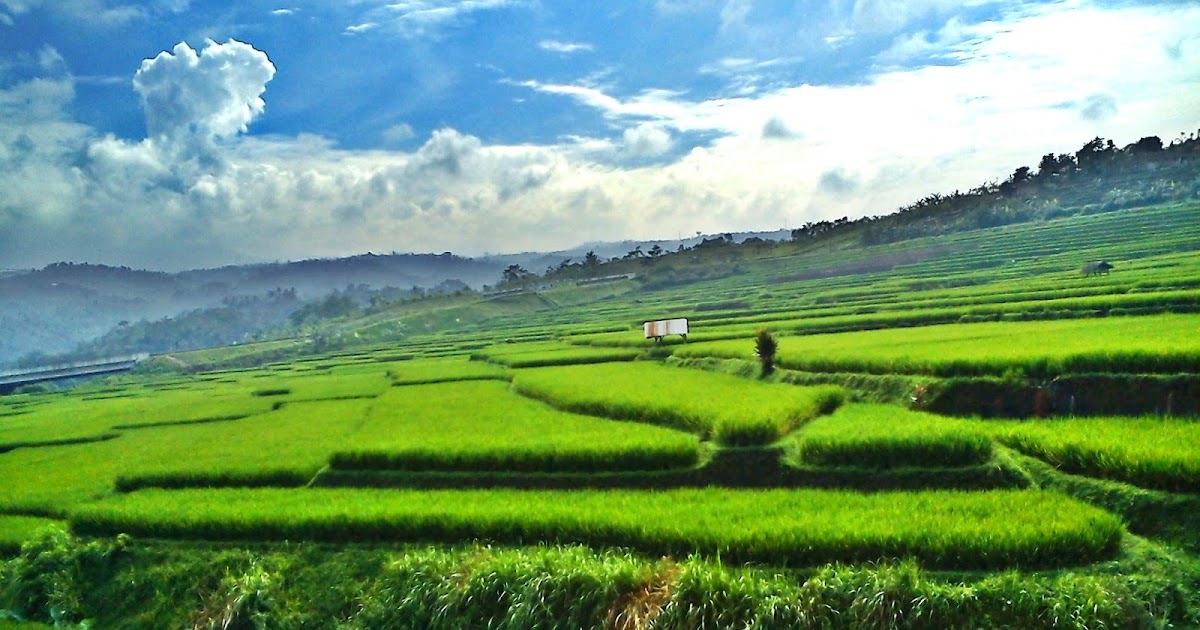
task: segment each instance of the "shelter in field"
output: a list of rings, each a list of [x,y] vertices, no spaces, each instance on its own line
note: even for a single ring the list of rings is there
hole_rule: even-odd
[[[1097,261],[1086,264],[1082,269],[1081,272],[1085,277],[1096,275],[1106,275],[1113,269],[1113,265],[1105,261]]]
[[[685,341],[688,333],[688,321],[685,317],[672,319],[651,321],[644,322],[644,335],[646,339],[654,338],[656,342],[660,342],[665,336],[672,335],[681,335]]]

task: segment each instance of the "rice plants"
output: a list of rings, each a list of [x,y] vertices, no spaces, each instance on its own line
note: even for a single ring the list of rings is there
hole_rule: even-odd
[[[457,357],[440,359],[420,359],[387,365],[387,374],[394,385],[412,385],[445,382],[487,379],[498,379],[507,380],[508,376],[507,372],[502,366],[476,361],[469,361],[465,358]]]
[[[77,532],[106,535],[124,532],[140,536],[221,540],[426,541],[490,540],[516,543],[545,542],[634,547],[651,553],[710,555],[728,562],[763,561],[778,565],[807,566],[829,562],[859,562],[910,556],[929,566],[966,569],[1067,565],[1104,559],[1115,552],[1123,531],[1119,519],[1099,509],[1047,491],[853,493],[810,490],[740,490],[711,488],[661,491],[552,491],[464,490],[420,491],[233,489],[187,490],[146,490],[80,506],[72,511],[70,523]]]
[[[34,537],[39,531],[49,528],[63,530],[67,527],[64,522],[57,520],[37,517],[0,514],[0,555],[8,555],[15,554],[24,542]]]
[[[509,392],[507,383],[495,381],[468,381],[396,388],[380,397],[346,447],[333,455],[331,462],[334,467],[355,469],[368,468],[445,471],[586,472],[629,470],[656,470],[693,466],[699,461],[699,444],[695,436],[659,427],[608,420],[562,412]]]
[[[912,411],[889,405],[852,404],[844,406],[829,416],[811,422],[795,435],[799,459],[805,463],[823,466],[849,466],[867,468],[925,467],[951,467],[981,464],[992,456],[992,443],[986,432],[977,422]]]
[[[1108,478],[1147,488],[1191,492],[1200,491],[1200,423],[1194,419],[1130,418],[1108,417],[1104,418],[1078,418],[1038,421],[989,423],[997,440],[1024,453],[1044,460],[1065,472]]]
[[[276,411],[233,422],[170,428],[156,438],[145,438],[153,450],[136,460],[136,465],[123,465],[114,482],[119,489],[126,490],[147,486],[298,486],[307,483],[326,462],[335,450],[343,447],[361,424],[372,401],[368,398],[290,403]],[[192,452],[186,451],[185,440],[193,440]]]
[[[374,369],[366,372],[343,374],[304,374],[266,379],[255,383],[256,388],[253,393],[257,396],[276,397],[289,402],[357,399],[375,397],[388,389],[389,385],[384,368],[376,364],[372,364]]]
[[[729,566],[707,558],[648,558],[627,550],[595,550],[577,545],[545,545],[511,548],[474,544],[446,547],[418,545],[344,548],[306,544],[264,545],[120,545],[115,541],[83,541],[69,535],[43,539],[12,562],[0,606],[29,619],[89,620],[88,626],[134,630],[257,625],[264,628],[326,627],[317,621],[335,619],[341,629],[417,628],[439,630],[478,628],[601,630],[735,628],[804,630],[822,628],[1069,628],[1077,630],[1187,624],[1193,618],[1176,585],[1187,583],[1187,574],[1171,568],[1149,580],[1126,561],[1101,574],[1072,571],[952,576],[922,569],[912,560],[861,565],[827,565],[804,571],[783,571],[770,567]],[[9,627],[0,622],[0,628],[23,630],[51,628],[25,622]],[[119,563],[90,562],[119,550]],[[77,570],[100,564],[100,571]]]
[[[559,342],[547,342],[527,344],[504,344],[491,346],[472,354],[472,358],[500,364],[512,368],[523,368],[598,363],[634,360],[641,354],[641,350],[633,349],[605,348],[569,345]]]
[[[181,390],[162,391],[134,398],[117,398],[102,400],[85,400],[75,392],[57,396],[25,413],[4,418],[0,425],[0,448],[34,444],[59,444],[101,437],[112,437],[114,429],[124,426],[179,422],[236,415],[248,415],[269,410],[272,402],[250,396],[249,388],[237,387],[216,388],[205,385]]]
[[[727,375],[669,367],[651,363],[632,363],[543,368],[522,371],[514,377],[514,388],[522,394],[543,400],[559,408],[577,412],[675,427],[704,436],[715,436],[720,443],[732,446],[745,446],[771,443],[817,414],[830,412],[844,400],[844,391],[834,386],[800,387],[750,381]]]
[[[110,493],[115,487],[132,488],[148,485],[304,485],[326,463],[330,454],[346,445],[345,441],[362,421],[371,400],[348,400],[289,404],[280,409],[233,421],[161,426],[125,431],[116,438],[104,442],[15,450],[0,456],[0,479],[4,479],[4,492],[0,492],[0,509],[58,515],[72,505]]]
[[[1117,317],[1089,320],[1074,320],[956,324],[779,338],[778,366],[804,371],[926,374],[940,376],[969,375],[1001,375],[1015,370],[1032,377],[1050,377],[1067,373],[1100,372],[1166,373],[1192,370],[1200,361],[1200,337],[1194,334],[1200,326],[1200,315],[1162,315],[1138,317]],[[749,340],[689,344],[674,348],[674,354],[683,357],[712,356],[752,360],[754,351]]]

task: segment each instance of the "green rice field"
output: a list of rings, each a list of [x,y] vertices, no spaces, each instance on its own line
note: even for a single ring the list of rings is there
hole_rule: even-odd
[[[1167,204],[1133,210],[1069,209],[1041,221],[873,244],[854,239],[690,250],[663,257],[605,263],[611,279],[568,278],[490,295],[472,292],[372,306],[302,337],[176,354],[134,373],[63,388],[0,396],[0,627],[35,628],[12,620],[97,628],[223,627],[320,628],[753,628],[1200,627],[1200,417],[1200,204]],[[643,321],[689,317],[688,339],[645,340]],[[779,346],[772,358],[755,355],[758,330],[772,332]],[[1115,266],[1108,276],[1083,276],[1080,266],[1103,258]],[[1128,417],[1102,408],[1117,402],[1139,410]]]
[[[1060,419],[1032,422],[1005,422],[991,428],[997,440],[1022,452],[1039,458],[1067,472],[1113,479],[1148,488],[1193,492],[1200,492],[1200,422],[1196,419],[1167,419],[1156,417],[1128,418],[1101,417]]]
[[[473,470],[535,472],[650,470],[693,466],[700,460],[700,445],[695,436],[666,428],[565,413],[511,393],[505,381],[473,381],[395,388],[379,398],[352,439],[352,445],[334,453],[330,461],[335,468],[444,471]]]
[[[948,467],[974,465],[986,462],[993,455],[992,442],[986,430],[977,422],[906,410],[889,405],[850,404],[842,407],[831,415],[814,420],[795,435],[799,458],[805,463],[822,466],[841,466],[877,468],[912,467]]]
[[[913,556],[932,566],[994,568],[1006,566],[1071,564],[1104,558],[1116,550],[1121,534],[1120,519],[1057,494],[1026,491],[887,493],[869,495],[830,491],[705,489],[669,491],[506,491],[226,490],[144,491],[80,507],[71,514],[72,527],[81,532],[227,540],[456,540],[481,538],[504,542],[575,542],[636,547],[654,553],[713,553],[732,561],[759,561],[805,565],[817,562],[858,562],[898,556]]]
[[[509,378],[507,371],[501,366],[480,362],[469,361],[464,357],[436,359],[421,359],[389,364],[387,374],[394,385],[414,385],[443,382],[496,379],[505,380]]]
[[[1187,371],[1200,364],[1200,314],[1137,317],[1114,317],[1082,321],[1070,320],[953,324],[843,333],[780,337],[777,362],[781,367],[812,372],[853,372],[879,374],[925,374],[935,376],[1001,375],[1014,370],[1033,377],[1052,377],[1060,374],[1097,372],[1172,373]],[[743,339],[690,344],[676,348],[673,353],[682,357],[703,357],[752,358],[753,346]]]
[[[472,354],[472,357],[514,368],[524,368],[597,363],[635,360],[642,352],[635,349],[605,348],[572,346],[563,343],[549,342],[516,345],[508,344],[489,347]]]
[[[513,386],[519,392],[566,410],[674,427],[704,436],[713,436],[720,443],[733,446],[771,443],[812,418],[836,408],[845,397],[837,387],[801,388],[751,382],[725,375],[673,369],[650,363],[576,366],[523,371],[514,377]]]

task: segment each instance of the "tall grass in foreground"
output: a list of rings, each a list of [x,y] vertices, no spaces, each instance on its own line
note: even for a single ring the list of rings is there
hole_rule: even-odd
[[[141,536],[222,540],[423,541],[468,541],[480,538],[509,543],[574,542],[606,546],[627,546],[655,553],[678,554],[699,553],[735,562],[752,561],[804,566],[830,562],[859,562],[891,557],[912,557],[930,566],[971,569],[1017,566],[1052,566],[1091,562],[1114,553],[1123,532],[1119,518],[1053,492],[1031,491],[859,493],[809,490],[739,490],[711,488],[665,491],[559,491],[463,490],[421,491],[233,489],[164,491],[146,490],[76,507],[71,516],[72,527],[82,533],[107,535],[123,532]]]
[[[453,471],[588,472],[631,470],[656,470],[693,466],[699,461],[700,446],[695,436],[661,427],[609,420],[563,412],[511,393],[506,382],[474,381],[395,388],[381,397],[347,447],[331,456],[331,464],[337,468]]]
[[[347,548],[301,544],[238,546],[129,545],[120,538],[88,541],[60,533],[41,537],[0,568],[6,588],[0,591],[0,607],[27,618],[71,624],[90,619],[89,627],[146,630],[223,627],[298,630],[336,625],[342,630],[503,628],[516,629],[695,630],[699,628],[751,628],[758,630],[953,628],[1150,628],[1194,625],[1194,597],[1177,586],[1193,582],[1196,572],[1177,560],[1143,553],[1095,572],[1065,571],[1026,575],[1013,572],[955,577],[924,571],[912,560],[855,566],[832,565],[801,571],[729,566],[701,557],[652,559],[622,550],[594,550],[578,546],[535,546],[504,548],[474,544],[453,547]],[[1150,575],[1140,567],[1146,563],[1162,564]],[[20,624],[14,630],[51,627]]]
[[[852,404],[844,406],[829,416],[812,421],[796,434],[797,449],[801,460],[806,463],[825,466],[851,466],[869,468],[969,466],[987,461],[993,453],[992,443],[986,431],[977,422],[912,411],[893,405]]]
[[[655,363],[636,362],[632,363],[543,368],[522,371],[514,377],[513,386],[519,393],[546,401],[556,407],[577,412],[675,427],[704,436],[713,436],[722,444],[730,446],[751,446],[771,443],[815,416],[832,411],[845,400],[844,390],[835,386],[801,387],[757,382],[722,374],[667,367]]]
[[[987,423],[992,429],[997,440],[1024,453],[1044,460],[1065,472],[1108,478],[1147,488],[1189,492],[1200,492],[1200,423],[1195,419],[1128,418],[1107,417],[1035,421]]]

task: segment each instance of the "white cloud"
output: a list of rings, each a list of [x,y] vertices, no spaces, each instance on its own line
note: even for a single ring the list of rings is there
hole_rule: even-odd
[[[411,125],[404,123],[400,123],[387,128],[382,134],[382,140],[389,145],[395,145],[402,144],[415,137],[415,132]]]
[[[164,13],[177,13],[187,8],[190,3],[186,0],[157,0],[153,2],[129,3],[116,2],[109,0],[0,0],[0,6],[4,7],[11,15],[0,14],[0,22],[5,22],[4,17],[9,17],[8,23],[12,24],[12,16],[20,16],[34,9],[42,9],[69,21],[87,24],[91,26],[114,26]]]
[[[74,98],[74,86],[71,80],[36,78],[19,84],[0,92],[0,112],[4,112],[4,121],[9,124],[25,122],[32,123],[47,119],[57,118],[61,116],[66,105]]]
[[[538,43],[539,48],[552,52],[563,54],[572,54],[580,52],[593,52],[595,49],[593,45],[588,43],[572,42],[568,42],[556,40],[543,40]]]
[[[134,87],[141,97],[146,116],[147,129],[150,137],[196,135],[206,139],[228,137],[247,130],[249,123],[263,111],[265,104],[261,97],[276,70],[266,54],[247,44],[233,40],[221,45],[210,40],[199,53],[184,42],[177,44],[171,52],[163,52],[154,58],[143,61],[133,80]]]
[[[885,64],[899,64],[920,60],[927,57],[945,57],[950,55],[960,46],[972,38],[971,29],[956,17],[951,17],[937,32],[921,31],[898,35],[893,42],[890,48],[879,55],[877,60]]]
[[[964,3],[960,0],[855,0],[851,13],[851,26],[854,31],[860,33],[894,33],[914,20],[932,14],[940,14],[962,7]]]
[[[411,172],[441,171],[450,175],[460,175],[466,165],[479,154],[482,144],[477,137],[462,134],[451,128],[443,128],[434,132],[429,140],[417,151],[409,165]]]
[[[294,15],[299,10],[292,8],[279,8],[271,11],[271,14],[277,16],[287,16]]]
[[[624,130],[623,136],[625,151],[634,158],[651,158],[660,156],[671,150],[674,144],[670,133],[655,125],[646,123]]]
[[[370,24],[407,37],[436,36],[441,29],[451,27],[461,23],[474,13],[526,6],[529,0],[400,0],[385,2],[370,2],[373,6],[363,14],[364,19],[360,27]]]
[[[720,13],[720,17],[722,30],[730,30],[745,26],[746,19],[753,7],[752,0],[729,0],[722,9]]]
[[[670,14],[693,13],[699,11],[708,11],[716,8],[722,4],[724,0],[655,0],[654,4],[656,11],[666,14]]]

